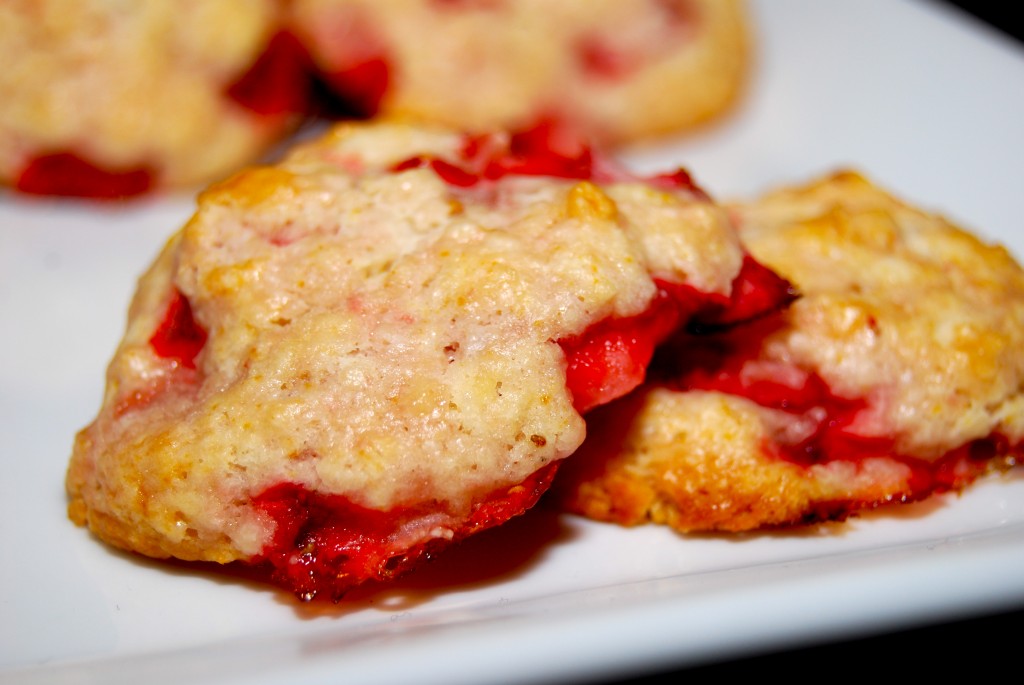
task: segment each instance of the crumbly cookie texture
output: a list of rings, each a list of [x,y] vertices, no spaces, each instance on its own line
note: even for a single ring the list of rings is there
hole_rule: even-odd
[[[1018,463],[1024,430],[1024,273],[1005,249],[989,245],[938,216],[908,206],[855,173],[845,172],[732,207],[744,242],[755,257],[795,284],[802,296],[782,315],[704,338],[676,339],[657,361],[659,377],[635,395],[592,414],[587,442],[561,471],[555,488],[562,505],[586,516],[631,525],[653,520],[683,531],[714,530],[736,531],[837,518],[867,507],[922,498],[939,491],[961,488],[988,470]]]
[[[52,194],[135,194],[162,186],[177,186],[207,182],[250,161],[280,137],[293,118],[288,111],[255,111],[228,92],[251,69],[272,41],[282,21],[279,0],[161,0],[133,3],[105,0],[70,2],[50,0],[15,0],[0,4],[0,140],[0,182]],[[105,179],[88,185],[64,177],[90,173]]]
[[[293,5],[293,25],[330,85],[364,111],[416,116],[458,127],[530,126],[540,118],[554,117],[609,145],[685,130],[724,114],[740,93],[750,64],[748,17],[745,3],[734,0],[570,0],[296,0]]]
[[[692,188],[673,185],[668,176],[647,183],[597,166],[568,178],[522,173],[506,134],[471,136],[394,122],[340,126],[273,166],[250,168],[203,192],[192,220],[171,239],[141,281],[129,313],[127,332],[108,369],[106,393],[97,419],[77,436],[67,478],[70,517],[111,544],[151,556],[220,562],[267,561],[300,572],[315,543],[299,540],[301,523],[315,509],[319,536],[346,535],[344,557],[378,545],[388,550],[372,569],[327,580],[333,592],[404,567],[417,554],[518,513],[544,490],[546,468],[573,453],[584,439],[584,424],[567,384],[566,339],[579,340],[598,322],[631,320],[650,311],[664,280],[718,299],[727,298],[746,258],[725,211]],[[317,592],[292,579],[288,583],[305,595]]]

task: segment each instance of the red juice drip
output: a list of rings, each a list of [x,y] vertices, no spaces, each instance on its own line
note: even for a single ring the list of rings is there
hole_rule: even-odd
[[[386,513],[363,508],[339,496],[318,495],[297,484],[286,483],[272,487],[253,500],[255,505],[277,523],[273,539],[263,550],[260,561],[267,561],[273,569],[272,579],[305,599],[311,599],[324,590],[337,595],[364,580],[381,577],[382,571],[392,556],[401,554],[388,548],[387,538],[404,512],[397,511]]]
[[[519,486],[501,489],[480,502],[454,532],[453,540],[432,539],[404,547],[397,546],[391,538],[404,523],[415,520],[420,513],[413,507],[379,511],[356,505],[345,497],[317,494],[298,484],[286,483],[273,486],[254,498],[253,504],[276,522],[276,528],[272,539],[254,563],[269,565],[271,580],[285,587],[305,601],[325,594],[337,601],[349,590],[363,582],[396,577],[451,543],[469,535],[502,523],[532,507],[549,486],[558,464],[550,464],[531,475]]]
[[[913,468],[912,491],[923,493],[958,490],[995,467],[1007,468],[1021,463],[1024,458],[1024,443],[1013,444],[1004,436],[996,432],[986,437],[974,440],[947,453],[935,462],[918,462],[907,457],[902,460]]]

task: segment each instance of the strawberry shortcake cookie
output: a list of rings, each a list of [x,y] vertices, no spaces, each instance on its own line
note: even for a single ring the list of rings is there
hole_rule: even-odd
[[[153,0],[148,2],[13,0],[0,5],[0,182],[31,194],[108,198],[138,195],[154,189],[207,182],[254,159],[293,126],[306,105],[308,79],[303,49],[282,27],[283,16],[280,0]]]
[[[684,130],[721,115],[737,97],[749,66],[747,11],[741,0],[368,0],[295,0],[292,4],[293,27],[329,87],[356,112],[410,115],[462,128],[529,126],[538,121],[556,119],[603,143],[623,143]]]
[[[167,245],[138,285],[124,339],[110,364],[100,415],[77,438],[67,477],[70,517],[113,545],[151,556],[253,565],[301,597],[338,596],[359,583],[393,577],[453,542],[524,512],[545,492],[557,468],[585,439],[584,414],[638,386],[656,345],[681,326],[729,326],[787,304],[790,286],[745,254],[725,210],[709,201],[682,170],[641,180],[551,130],[473,135],[390,122],[339,125],[320,140],[304,144],[276,166],[249,168],[202,193],[195,216]]]
[[[786,311],[723,332],[707,328],[702,335],[678,335],[659,352],[651,368],[651,380],[638,392],[590,415],[588,440],[560,472],[556,498],[565,508],[593,518],[629,525],[652,521],[683,531],[741,531],[842,518],[851,513],[889,503],[919,500],[937,492],[958,490],[986,472],[1017,464],[1024,449],[1024,273],[1005,249],[986,244],[940,217],[911,208],[854,173],[841,173],[801,187],[782,190],[734,209],[742,240],[755,257],[794,283],[801,295]]]

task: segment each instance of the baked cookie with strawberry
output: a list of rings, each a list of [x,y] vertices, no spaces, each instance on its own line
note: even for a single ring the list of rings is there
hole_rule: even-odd
[[[95,198],[132,197],[158,189],[203,185],[257,158],[295,126],[307,106],[308,71],[303,48],[283,28],[280,0],[154,0],[145,2],[14,0],[0,4],[0,115],[0,183],[30,194]]]
[[[98,417],[77,437],[67,477],[70,517],[110,544],[148,556],[255,565],[302,598],[337,597],[361,582],[391,578],[463,538],[500,523],[532,506],[549,485],[556,469],[585,440],[584,414],[636,388],[658,343],[683,326],[731,326],[789,303],[789,284],[755,262],[741,246],[726,210],[710,201],[683,170],[640,179],[554,129],[470,134],[394,122],[338,125],[321,139],[304,144],[275,166],[249,168],[204,191],[192,220],[170,241],[140,282],[122,342],[108,369],[107,388]]]
[[[1018,464],[1024,451],[1024,272],[1004,248],[987,244],[937,215],[907,205],[856,173],[844,172],[732,207],[742,239],[754,257],[793,283],[801,295],[787,310],[728,330],[677,335],[659,351],[643,389],[588,416],[588,439],[558,475],[557,498],[566,509],[597,519],[629,525],[652,521],[683,531],[741,531],[836,519],[882,505],[920,500],[936,493],[960,490],[985,473]]]
[[[738,0],[393,0],[297,0],[292,3],[292,26],[328,85],[354,111],[361,113],[412,116],[465,129],[531,126],[540,121],[556,120],[603,144],[627,143],[683,131],[723,115],[738,97],[750,67],[750,35],[746,5]]]

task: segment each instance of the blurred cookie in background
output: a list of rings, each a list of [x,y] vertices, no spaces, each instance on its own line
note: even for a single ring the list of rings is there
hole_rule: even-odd
[[[0,182],[32,194],[102,198],[134,196],[160,188],[188,186],[214,179],[259,156],[297,123],[297,113],[305,111],[308,86],[301,46],[281,29],[281,7],[278,0],[154,0],[138,4],[101,0],[68,3],[54,0],[14,0],[0,5],[0,146]]]
[[[592,0],[551,2],[547,0],[297,0],[292,5],[292,24],[328,87],[358,115],[393,114],[412,116],[461,128],[528,127],[542,120],[558,120],[601,144],[618,144],[688,129],[721,115],[737,97],[748,70],[750,40],[745,4],[736,0]]]

